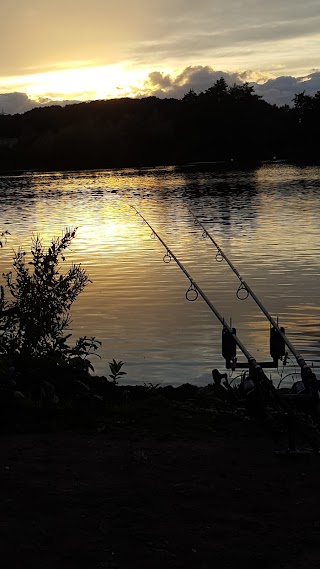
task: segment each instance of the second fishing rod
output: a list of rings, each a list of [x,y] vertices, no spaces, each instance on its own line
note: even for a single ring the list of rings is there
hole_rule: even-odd
[[[195,224],[200,226],[203,231],[202,236],[209,239],[217,249],[216,259],[218,262],[225,260],[231,269],[240,281],[240,285],[236,294],[240,300],[245,300],[250,295],[269,321],[273,328],[274,329],[293,355],[301,369],[302,375],[306,375],[313,371],[310,367],[288,339],[285,333],[284,328],[279,326],[277,321],[273,318],[256,295],[252,289],[243,278],[230,260],[203,224],[190,208],[187,208],[195,220]],[[243,296],[241,291],[243,291]]]

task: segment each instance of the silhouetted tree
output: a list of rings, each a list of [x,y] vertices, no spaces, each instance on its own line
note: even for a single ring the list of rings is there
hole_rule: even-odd
[[[65,107],[55,106],[34,109],[21,115],[0,115],[0,170],[13,168],[62,169],[103,168],[142,165],[170,164],[197,161],[236,159],[243,161],[267,159],[275,156],[298,160],[316,160],[319,153],[318,133],[320,117],[320,91],[313,96],[300,93],[293,99],[293,107],[270,105],[254,92],[254,86],[247,84],[228,86],[222,76],[210,88],[198,94],[191,88],[180,100],[149,97],[138,99],[127,98],[74,104]]]
[[[197,95],[193,89],[191,89],[183,96],[182,101],[186,103],[195,103],[197,99]]]

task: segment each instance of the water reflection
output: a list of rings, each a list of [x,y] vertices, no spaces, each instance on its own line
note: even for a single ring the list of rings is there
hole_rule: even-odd
[[[174,264],[166,265],[161,261],[165,252],[160,244],[150,238],[150,232],[133,213],[127,203],[134,203],[175,253],[222,314],[236,326],[239,336],[257,359],[268,359],[269,325],[252,300],[238,301],[235,295],[239,282],[226,263],[215,262],[216,251],[195,225],[188,207],[197,214],[274,317],[279,317],[291,340],[307,359],[320,363],[319,304],[318,288],[320,268],[319,169],[266,164],[257,170],[246,172],[189,172],[168,168],[52,173],[33,173],[0,177],[0,227],[8,228],[11,234],[8,245],[1,252],[1,269],[8,270],[14,247],[29,247],[31,234],[40,233],[47,243],[53,235],[59,235],[65,226],[79,226],[78,235],[66,261],[82,262],[93,282],[81,295],[73,308],[73,335],[96,335],[103,343],[100,361],[95,362],[97,373],[106,373],[106,363],[113,357],[127,361],[128,380],[134,381],[209,381],[212,367],[224,367],[220,352],[221,326],[203,302],[188,303],[184,296],[190,283]]]

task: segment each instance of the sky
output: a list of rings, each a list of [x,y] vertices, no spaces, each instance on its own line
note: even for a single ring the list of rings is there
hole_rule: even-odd
[[[320,0],[200,0],[57,0],[50,2],[35,0],[12,0],[1,7],[0,33],[0,113],[21,113],[33,107],[69,101],[79,101],[129,96],[138,97],[151,95],[180,98],[191,88],[198,92],[205,90],[223,75],[229,84],[247,81],[254,84],[256,93],[262,95],[269,103],[290,104],[295,94],[302,91],[312,95],[320,89]]]

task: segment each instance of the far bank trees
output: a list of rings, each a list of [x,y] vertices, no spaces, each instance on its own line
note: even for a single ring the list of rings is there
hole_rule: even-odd
[[[198,94],[191,90],[180,100],[151,97],[139,99],[118,99],[75,104],[64,107],[56,106],[34,109],[22,115],[0,115],[0,170],[25,169],[56,170],[178,164],[200,161],[232,160],[251,163],[257,161],[278,158],[313,162],[319,160],[320,92],[312,96],[301,93],[295,96],[292,107],[271,105],[255,94],[253,87],[248,84],[228,86],[222,77],[210,88]]]

